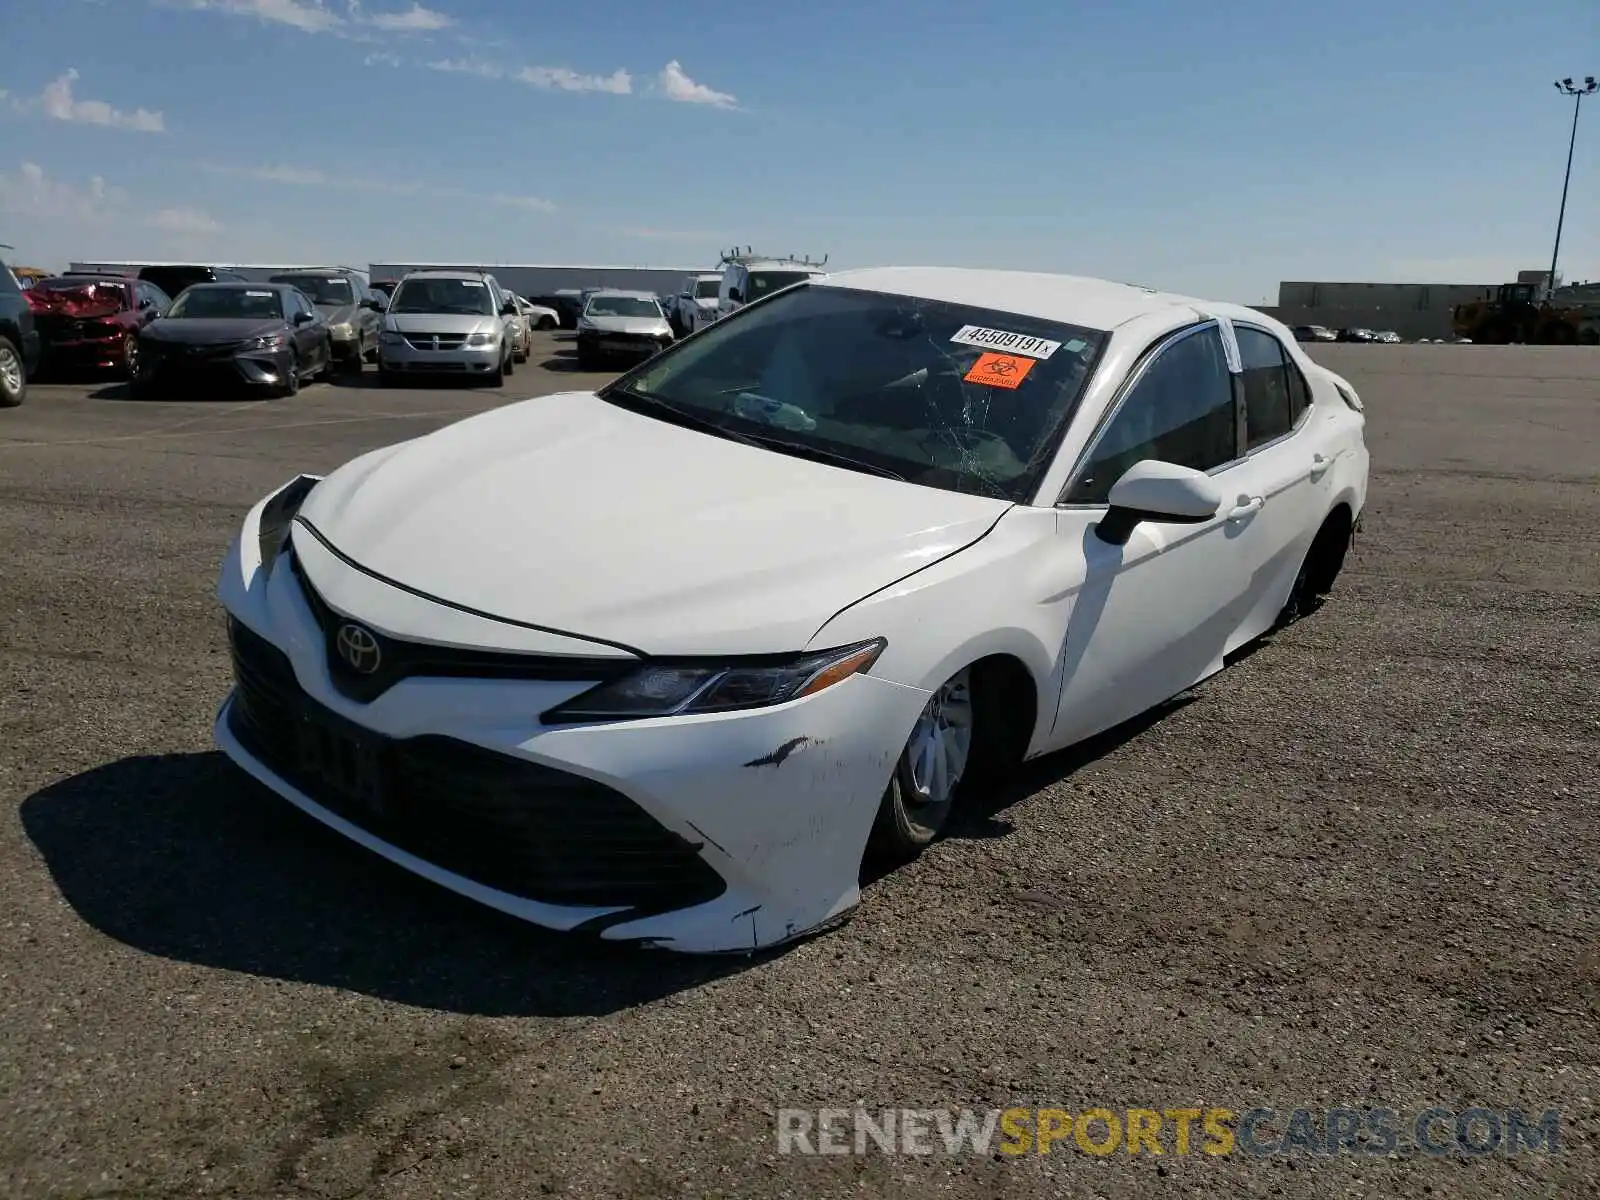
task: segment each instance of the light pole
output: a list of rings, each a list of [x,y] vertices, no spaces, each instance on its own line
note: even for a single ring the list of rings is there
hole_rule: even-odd
[[[1565,208],[1570,180],[1578,119],[1583,98],[1595,94],[1600,88],[1594,76],[1586,76],[1580,86],[1570,77],[1555,82],[1554,86],[1564,95],[1574,97],[1574,113],[1567,160],[1551,265],[1547,286],[1549,297],[1552,301],[1556,285],[1556,273]]]

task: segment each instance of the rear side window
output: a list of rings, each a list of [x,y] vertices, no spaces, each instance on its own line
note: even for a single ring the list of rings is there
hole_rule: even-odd
[[[17,280],[6,263],[0,260],[0,294],[19,294],[22,290]]]
[[[1244,326],[1237,326],[1235,330],[1241,359],[1246,423],[1246,449],[1250,450],[1290,432],[1305,408],[1306,386],[1297,369],[1290,363],[1280,342],[1268,333]],[[1291,372],[1298,386],[1299,404],[1291,380]]]

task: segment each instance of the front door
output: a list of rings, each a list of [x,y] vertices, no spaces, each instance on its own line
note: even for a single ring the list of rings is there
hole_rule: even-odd
[[[1080,548],[1087,566],[1086,578],[1072,605],[1059,664],[1060,692],[1051,745],[1064,746],[1112,727],[1189,688],[1219,668],[1234,633],[1245,618],[1248,569],[1238,494],[1247,489],[1240,477],[1238,402],[1218,327],[1211,322],[1174,334],[1147,362],[1089,448],[1064,493],[1057,523],[1065,553]],[[1104,542],[1094,530],[1106,512],[1110,487],[1136,462],[1154,459],[1213,473],[1225,497],[1217,516],[1199,525],[1143,521],[1122,547]]]

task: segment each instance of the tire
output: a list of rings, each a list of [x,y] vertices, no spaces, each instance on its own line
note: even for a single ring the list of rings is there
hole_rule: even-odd
[[[387,370],[380,367],[378,374],[379,383],[381,387],[391,388],[398,387],[402,384],[399,373],[391,370]]]
[[[972,667],[959,671],[934,692],[916,722],[896,762],[891,780],[883,795],[869,841],[869,851],[879,859],[899,863],[915,857],[941,833],[953,806],[964,792],[979,740],[979,712],[974,692]]]
[[[515,374],[516,364],[520,361],[514,351],[507,361],[504,368],[504,373],[507,378]]]
[[[542,317],[537,321],[536,330],[548,332],[557,328],[557,321],[549,317]]]
[[[300,389],[301,381],[298,354],[291,357],[286,378],[276,391],[277,398],[288,398],[296,396]]]
[[[1346,510],[1340,508],[1325,520],[1308,550],[1275,623],[1274,629],[1282,629],[1314,613],[1326,599],[1343,567],[1352,538],[1352,525]]]
[[[123,342],[124,364],[124,372],[130,385],[138,376],[139,358],[138,341],[137,336],[129,334],[125,337]]]
[[[490,388],[501,388],[508,373],[509,359],[503,359],[495,371],[487,377],[487,383]]]
[[[26,372],[21,353],[9,339],[0,336],[0,407],[8,408],[23,405],[27,395],[27,383]]]

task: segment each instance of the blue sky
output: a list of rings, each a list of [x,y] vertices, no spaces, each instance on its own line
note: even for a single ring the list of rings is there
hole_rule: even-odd
[[[0,101],[0,236],[23,262],[61,268],[71,258],[348,262],[441,260],[704,266],[729,244],[831,257],[830,266],[929,263],[1071,271],[1261,304],[1284,278],[1490,282],[1548,265],[1572,108],[1551,81],[1600,72],[1600,6],[1593,0],[1420,0],[1301,5],[1276,0],[960,3],[937,0],[812,0],[798,5],[710,0],[523,0],[54,0],[19,4],[7,21]],[[1600,279],[1600,96],[1585,103],[1561,255],[1568,279]]]

